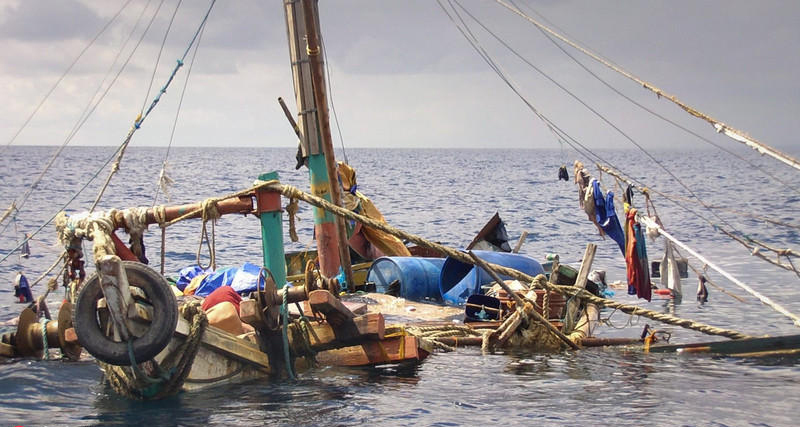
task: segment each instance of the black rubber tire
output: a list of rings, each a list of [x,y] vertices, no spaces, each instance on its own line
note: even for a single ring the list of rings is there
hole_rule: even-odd
[[[177,301],[169,286],[163,277],[145,265],[137,262],[122,261],[130,286],[140,287],[146,294],[153,309],[153,319],[146,333],[140,337],[132,339],[133,351],[137,364],[152,359],[168,345],[174,333],[178,320]],[[85,281],[77,298],[73,315],[73,323],[79,343],[98,360],[117,366],[131,366],[127,342],[116,342],[105,335],[100,326],[97,315],[97,303],[103,296],[98,275],[94,273]]]

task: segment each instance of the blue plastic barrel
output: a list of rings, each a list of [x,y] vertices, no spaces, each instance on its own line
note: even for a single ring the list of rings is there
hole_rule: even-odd
[[[445,258],[404,257],[382,257],[374,261],[367,274],[367,281],[376,283],[376,292],[385,293],[391,283],[395,280],[400,280],[400,296],[409,300],[417,301],[430,300],[441,302],[441,295],[439,291],[439,277]]]
[[[483,293],[481,287],[494,282],[490,275],[481,268],[468,263],[465,263],[447,256],[441,270],[439,285],[441,295],[444,302],[455,305],[463,305],[470,295]],[[540,263],[528,256],[512,253],[474,250],[476,255],[489,263],[512,268],[532,276],[535,276],[544,272]],[[511,277],[500,275],[503,281]]]

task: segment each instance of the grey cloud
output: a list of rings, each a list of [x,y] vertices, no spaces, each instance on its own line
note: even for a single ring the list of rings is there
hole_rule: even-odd
[[[0,26],[0,37],[10,39],[34,41],[47,41],[86,37],[95,33],[103,24],[103,20],[89,8],[75,0],[60,0],[58,1],[22,1],[15,5],[7,5],[3,7],[3,17]]]

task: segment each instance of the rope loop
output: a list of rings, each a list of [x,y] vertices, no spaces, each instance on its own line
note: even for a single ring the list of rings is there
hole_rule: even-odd
[[[41,323],[42,332],[43,352],[43,360],[50,360],[49,353],[49,349],[47,335],[47,331],[46,327],[50,320],[46,318],[42,318],[40,323]]]

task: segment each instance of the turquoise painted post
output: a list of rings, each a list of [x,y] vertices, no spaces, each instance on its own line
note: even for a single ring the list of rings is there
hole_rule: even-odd
[[[283,241],[281,198],[280,193],[258,190],[256,194],[257,209],[256,210],[260,217],[264,266],[272,273],[278,289],[282,288],[286,282],[286,265]],[[271,172],[259,175],[258,180],[263,181],[278,180],[278,172]]]

